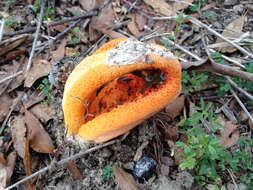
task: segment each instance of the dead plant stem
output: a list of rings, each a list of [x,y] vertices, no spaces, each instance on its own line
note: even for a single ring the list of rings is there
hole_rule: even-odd
[[[31,175],[28,176],[14,184],[6,188],[5,190],[9,190],[14,188],[23,183],[26,182],[36,176],[45,172],[49,170],[56,169],[56,168],[61,166],[72,160],[74,160],[100,149],[116,143],[118,143],[122,141],[127,137],[128,133],[121,137],[123,138],[113,140],[103,144],[98,145],[89,149],[78,153],[71,156],[67,158],[63,159],[56,163],[54,163],[36,172]]]
[[[35,31],[34,39],[32,47],[31,54],[30,54],[26,70],[27,74],[28,73],[31,67],[32,63],[32,61],[35,50],[37,43],[38,38],[41,25],[43,17],[44,10],[46,2],[46,0],[42,0],[41,6],[40,9],[40,16],[38,21],[37,24],[36,33]]]

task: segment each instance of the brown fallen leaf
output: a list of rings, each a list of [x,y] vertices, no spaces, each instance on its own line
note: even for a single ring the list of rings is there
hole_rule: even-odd
[[[135,14],[135,19],[137,26],[139,30],[139,31],[143,31],[144,30],[144,26],[145,26],[147,22],[147,18],[144,16],[138,13]]]
[[[128,21],[127,27],[132,34],[137,38],[138,38],[142,35],[141,34],[138,29],[137,26],[136,22],[135,21],[134,17],[132,17],[132,19],[129,23]]]
[[[71,174],[73,179],[75,180],[78,179],[83,179],[84,177],[80,170],[79,169],[73,161],[69,161],[69,163],[68,161],[66,165],[65,163],[65,165]]]
[[[3,45],[5,46],[0,47],[0,56],[4,55],[10,51],[16,48],[22,44],[28,37],[28,35],[23,35],[23,38],[17,40],[11,43],[7,44]]]
[[[30,147],[37,152],[43,153],[47,153],[54,154],[54,147],[52,143],[51,139],[47,132],[46,132],[41,124],[37,118],[31,113],[27,110],[25,108],[25,122],[27,125]]]
[[[7,93],[5,93],[1,96],[0,97],[1,106],[0,113],[0,122],[2,122],[5,118],[7,115],[12,104],[13,100]]]
[[[194,0],[185,0],[182,2],[174,2],[173,5],[173,10],[176,12],[187,8],[187,6],[188,8],[191,2],[192,4]]]
[[[38,119],[44,123],[47,123],[51,118],[52,120],[52,116],[51,109],[49,106],[42,104],[37,104],[30,109],[30,110],[32,113],[33,114],[38,118],[40,118]]]
[[[36,104],[42,101],[43,99],[44,101],[45,95],[40,93],[42,92],[40,90],[36,90],[34,91],[29,91],[28,90],[27,95],[29,98],[24,100],[23,103],[26,109],[27,109]]]
[[[10,184],[11,177],[13,173],[14,167],[15,169],[16,159],[16,152],[14,151],[15,152],[11,152],[8,156],[6,161],[5,159],[5,163],[7,164],[2,164],[0,161],[0,189],[3,189]]]
[[[242,34],[243,25],[244,25],[245,16],[241,16],[233,21],[228,25],[227,26],[222,33],[223,36],[229,39],[233,38],[235,39],[239,38]],[[216,43],[218,43],[225,42],[228,46],[229,47],[219,48],[218,47],[218,51],[221,51],[223,53],[231,53],[237,50],[238,49],[234,47],[230,45],[230,44],[219,38],[217,38]]]
[[[168,104],[166,108],[165,109],[165,110],[172,119],[173,119],[179,115],[180,115],[180,113],[182,110],[184,106],[184,102],[185,98],[184,95],[181,95],[181,96],[175,99],[172,103]]]
[[[136,183],[132,175],[130,174],[129,174],[121,169],[114,165],[113,168],[114,173],[115,177],[115,179],[119,185],[121,190],[138,190],[137,184]]]
[[[175,16],[176,14],[176,13],[173,9],[172,4],[168,4],[165,0],[144,0],[145,3],[153,8],[155,12],[162,14],[166,16]]]
[[[232,121],[227,121],[224,127],[220,137],[219,136],[220,141],[220,145],[225,147],[228,148],[232,146],[237,143],[237,140],[238,142],[240,132],[239,131],[237,128],[238,126],[233,124]]]
[[[25,146],[26,130],[24,117],[21,115],[17,115],[19,116],[15,116],[13,120],[11,122],[11,129],[13,144],[14,142],[14,147],[20,157],[24,158],[25,156]]]
[[[115,15],[113,10],[111,4],[110,5],[102,9],[102,10],[98,16],[93,17],[91,24],[92,28],[96,29],[97,30],[102,31],[109,30],[114,24],[115,18],[116,20]]]
[[[63,39],[60,44],[58,48],[54,51],[52,51],[52,59],[53,57],[52,61],[55,62],[58,60],[62,59],[64,57],[65,53],[65,48],[67,44],[67,40],[65,39]]]
[[[52,65],[46,60],[41,60],[35,60],[33,65],[31,69],[27,75],[26,78],[24,85],[26,87],[30,88],[36,80],[40,78],[48,75],[51,70]]]
[[[95,8],[97,8],[104,2],[100,0],[79,0],[79,2],[82,7],[85,11],[90,11]]]

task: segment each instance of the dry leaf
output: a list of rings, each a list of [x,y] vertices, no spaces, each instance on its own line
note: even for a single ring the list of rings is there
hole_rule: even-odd
[[[144,26],[145,26],[147,22],[147,18],[144,16],[140,14],[136,13],[135,15],[135,19],[137,26],[139,30],[140,31],[144,30]]]
[[[248,121],[250,129],[253,129],[253,124],[251,120],[249,119]],[[253,112],[252,110],[250,114],[253,116]]]
[[[17,153],[13,152],[9,154],[6,161],[4,162],[7,164],[1,164],[1,161],[0,164],[0,189],[4,189],[7,185],[9,185],[13,171],[15,167],[16,161],[16,154]]]
[[[40,78],[48,75],[51,70],[51,66],[53,66],[46,60],[35,60],[32,67],[27,76],[25,81],[24,86],[30,88],[36,80]]]
[[[220,145],[223,146],[227,147],[228,148],[232,146],[237,143],[237,140],[238,142],[240,132],[239,131],[237,128],[238,126],[233,124],[232,121],[227,121],[224,127],[220,137],[219,140],[220,138]]]
[[[110,4],[109,6],[108,6],[103,9],[102,10],[98,16],[94,17],[94,18],[91,24],[92,28],[93,28],[100,31],[107,30],[114,25],[115,17],[114,12]]]
[[[65,39],[64,38],[61,42],[61,43],[57,49],[56,51],[52,51],[52,56],[53,60],[51,61],[56,62],[58,60],[62,59],[64,57],[65,53],[65,47],[67,43],[67,40]]]
[[[244,25],[245,16],[242,16],[237,19],[233,21],[226,27],[222,33],[223,36],[229,39],[233,38],[235,39],[239,38],[242,34],[243,25]],[[237,49],[229,44],[230,43],[224,42],[230,47],[221,48],[217,50],[220,51],[223,53],[231,53],[237,50]],[[219,38],[216,41],[216,43],[220,43],[225,41]]]
[[[192,4],[194,0],[183,0],[183,2],[174,2],[173,5],[173,10],[176,12],[180,10],[186,9],[190,4],[191,2]]]
[[[25,109],[25,122],[26,122],[29,134],[29,141],[31,148],[37,152],[45,153],[49,153],[54,154],[54,147],[52,143],[51,139],[47,132],[45,131],[43,127],[39,121],[35,116]]]
[[[0,47],[0,56],[4,55],[13,49],[17,48],[19,46],[27,39],[28,35],[24,35],[24,37],[15,41],[11,43],[6,45],[6,43],[4,46]]]
[[[127,26],[130,32],[137,38],[138,38],[142,35],[141,34],[138,29],[137,26],[136,22],[135,21],[134,17],[131,18],[133,19],[129,22],[128,22]]]
[[[36,105],[32,107],[30,111],[38,118],[40,118],[38,119],[44,123],[47,123],[51,118],[52,120],[52,116],[51,109],[49,106],[42,104],[36,104]]]
[[[23,116],[19,115],[20,116],[15,116],[13,120],[11,122],[11,126],[12,138],[14,145],[14,147],[20,157],[24,158],[25,156],[25,140],[26,132],[25,121]]]
[[[165,128],[166,126],[165,130],[168,137],[167,136],[167,140],[171,140],[175,142],[178,138],[179,134],[178,131],[178,127],[171,125],[166,125]]]
[[[97,8],[105,1],[99,0],[79,0],[79,2],[84,10],[86,11],[90,11],[95,8]]]
[[[112,30],[102,30],[100,31],[107,35],[110,39],[125,38],[127,37],[122,34],[118,32],[116,32]]]
[[[80,170],[79,169],[73,161],[69,161],[69,163],[68,161],[66,165],[65,165],[70,172],[72,176],[72,177],[74,180],[79,179],[83,179],[84,177]]]
[[[175,12],[172,7],[170,3],[169,5],[165,0],[144,0],[144,2],[148,5],[149,5],[153,8],[155,12],[162,14],[166,16],[174,16],[176,15]]]
[[[30,98],[24,100],[23,103],[26,109],[27,109],[36,104],[42,101],[43,99],[44,101],[45,95],[43,94],[41,94],[40,90],[36,90],[32,92],[30,91],[27,92],[28,95],[26,95]]]
[[[184,95],[181,95],[181,96],[175,99],[172,103],[168,104],[166,108],[165,109],[169,116],[173,119],[179,115],[180,115],[180,113],[182,110],[184,106],[184,102],[185,98]]]
[[[129,174],[121,169],[116,167],[117,166],[113,166],[114,176],[115,174],[115,179],[119,185],[121,190],[138,190],[137,184],[136,183],[132,175],[130,174]]]
[[[6,93],[5,93],[1,96],[0,97],[1,106],[0,113],[0,122],[2,122],[4,120],[8,113],[13,101],[13,99],[9,97],[10,96]]]

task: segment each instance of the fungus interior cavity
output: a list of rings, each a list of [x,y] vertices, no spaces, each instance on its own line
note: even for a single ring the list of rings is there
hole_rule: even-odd
[[[137,70],[131,73],[126,74],[109,82],[109,83],[103,85],[93,93],[93,95],[89,98],[88,103],[89,101],[88,110],[89,115],[86,119],[86,122],[91,120],[97,116],[104,113],[109,112],[115,107],[123,105],[128,102],[133,102],[139,98],[143,98],[149,93],[157,89],[165,82],[166,78],[166,73],[158,69],[147,69],[143,70]]]

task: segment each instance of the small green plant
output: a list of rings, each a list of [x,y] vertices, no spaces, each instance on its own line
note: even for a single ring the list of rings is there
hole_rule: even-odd
[[[51,99],[51,96],[50,92],[51,94],[51,89],[49,81],[46,77],[39,86],[39,88],[46,97],[46,99],[41,103],[48,105]]]
[[[44,11],[43,20],[44,21],[52,20],[55,19],[55,9],[49,6],[50,7],[45,7]],[[37,15],[37,17],[38,19],[40,14],[39,13],[40,2],[39,0],[36,0],[34,3],[32,8],[35,14],[36,13]]]
[[[217,14],[214,12],[209,10],[204,13],[205,18],[209,19],[214,20],[217,18]]]
[[[194,13],[200,11],[200,8],[206,6],[207,3],[206,0],[194,0],[194,5],[193,6],[189,6],[189,9]]]
[[[244,149],[245,149],[245,146],[253,146],[253,139],[248,140],[242,139],[238,140],[238,144],[241,148],[231,153],[227,151],[225,147],[221,146],[218,138],[213,135],[217,127],[223,127],[215,121],[217,117],[214,114],[210,109],[211,105],[210,103],[205,106],[204,102],[202,99],[200,107],[194,107],[195,112],[192,116],[188,118],[183,120],[180,125],[188,128],[187,129],[188,138],[185,143],[181,142],[176,142],[176,146],[184,148],[184,160],[179,166],[182,170],[189,169],[193,169],[195,172],[195,178],[198,183],[202,185],[213,182],[217,185],[221,185],[221,178],[220,173],[225,171],[231,168],[234,173],[250,173],[245,179],[242,177],[242,181],[246,183],[249,187],[253,187],[253,169],[252,164],[249,156]],[[204,126],[209,126],[212,134],[206,134],[204,130]]]
[[[186,71],[184,70],[182,73],[182,80],[181,78],[182,84],[182,91],[184,94],[188,94],[196,90],[201,88],[202,83],[208,79],[209,78],[209,74],[208,73],[204,73],[198,74],[197,73],[193,71],[191,75]]]
[[[114,178],[114,173],[113,169],[110,165],[106,165],[102,172],[102,178],[107,181]],[[119,167],[119,164],[117,163],[114,164],[118,167]]]
[[[2,133],[4,128],[2,126],[0,129],[0,135]],[[2,140],[4,137],[5,136],[0,136],[0,140]]]
[[[7,26],[11,28],[17,29],[18,28],[21,26],[21,22],[19,21],[13,21],[15,20],[11,17],[8,17],[6,21]]]
[[[72,32],[72,33],[69,34],[70,37],[69,44],[74,45],[80,43],[81,39],[78,35],[79,31],[80,31],[79,27],[75,27]]]

